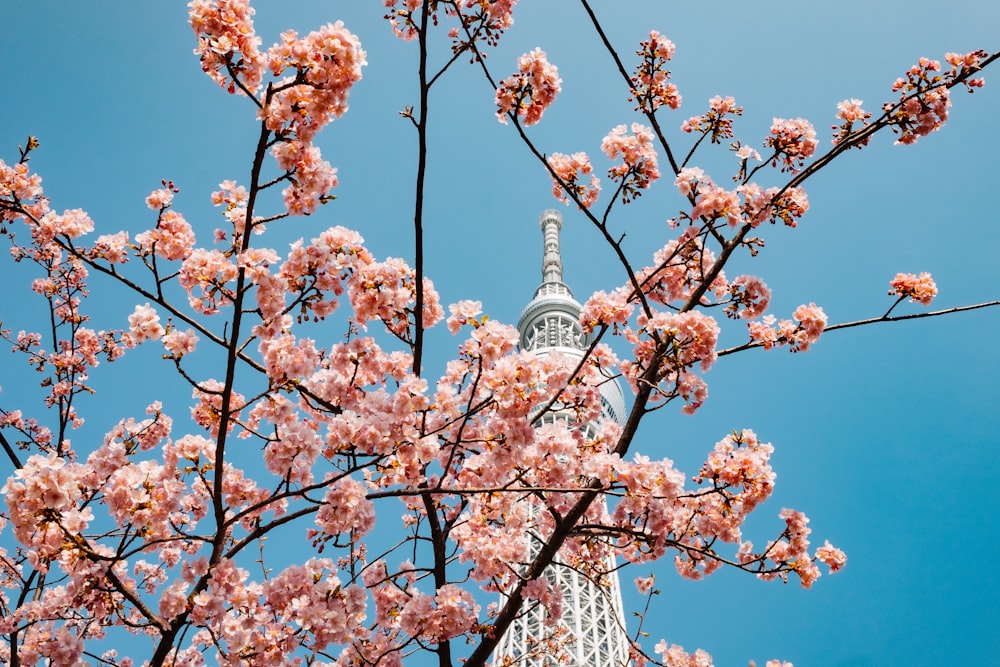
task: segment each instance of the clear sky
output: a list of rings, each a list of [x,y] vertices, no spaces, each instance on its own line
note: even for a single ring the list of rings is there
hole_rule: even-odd
[[[725,570],[702,582],[683,581],[668,561],[654,566],[661,593],[644,628],[651,637],[709,651],[720,666],[779,657],[803,666],[998,664],[1000,578],[997,573],[1000,450],[999,309],[831,333],[805,354],[754,351],[721,360],[706,377],[711,398],[694,418],[671,408],[652,415],[635,447],[652,457],[669,456],[692,475],[712,445],[732,429],[751,428],[776,447],[777,490],[745,532],[759,544],[779,532],[782,506],[807,512],[817,543],[829,539],[850,556],[843,572],[821,578],[810,591]],[[166,177],[182,188],[175,204],[205,239],[218,222],[208,196],[224,178],[246,181],[257,133],[248,101],[227,95],[200,72],[183,2],[4,2],[3,102],[0,106],[0,158],[11,164],[29,133],[43,144],[33,161],[57,210],[80,207],[90,212],[100,233],[143,230],[154,222],[142,200]],[[835,323],[880,315],[891,303],[886,284],[896,272],[932,271],[940,291],[936,308],[1000,298],[1000,217],[995,201],[1000,150],[1000,70],[986,72],[987,87],[971,96],[956,88],[949,124],[912,147],[895,146],[889,134],[843,158],[806,185],[812,207],[798,229],[768,228],[763,253],[726,271],[761,275],[774,291],[771,311],[786,317],[799,303],[817,302]],[[854,96],[873,112],[893,96],[888,87],[921,55],[941,59],[945,52],[999,48],[1000,5],[982,0],[844,3],[777,0],[670,3],[651,1],[593,3],[625,61],[653,28],[678,45],[672,71],[685,105],[659,118],[681,152],[691,140],[676,129],[686,117],[703,113],[711,95],[731,95],[747,110],[736,126],[738,136],[757,146],[775,117],[811,119],[825,143],[838,101]],[[540,211],[556,206],[548,179],[511,130],[495,121],[492,92],[472,66],[462,66],[443,83],[433,102],[427,218],[428,270],[446,302],[480,298],[490,316],[513,324],[540,279]],[[257,27],[267,47],[288,27],[304,32],[341,18],[367,48],[369,65],[351,96],[351,110],[320,135],[324,157],[339,168],[338,201],[276,233],[291,240],[337,224],[359,229],[376,255],[410,257],[415,134],[397,112],[415,101],[416,47],[393,38],[379,2],[258,2]],[[531,134],[545,153],[585,150],[596,159],[601,139],[613,126],[638,120],[580,8],[568,0],[521,0],[514,27],[488,59],[495,75],[508,76],[519,54],[540,45],[559,68],[564,91]],[[188,393],[168,393],[169,368],[152,352],[141,359],[142,380],[111,373],[94,379],[105,391],[81,407],[92,429],[73,436],[78,447],[164,393],[183,413]],[[579,298],[623,283],[624,275],[581,216],[563,205],[564,276]],[[683,204],[666,179],[614,219],[638,266],[669,239],[666,221]],[[28,274],[0,263],[0,318],[5,328],[32,328]],[[13,410],[32,389],[8,360],[0,364],[0,406]],[[93,281],[110,327],[122,327],[133,305]],[[440,331],[429,340],[428,376],[434,378],[457,342]],[[719,150],[695,161],[723,183],[736,160]],[[650,572],[646,566],[624,571],[627,607],[640,604],[630,579]],[[723,340],[740,343],[743,325],[729,323]]]

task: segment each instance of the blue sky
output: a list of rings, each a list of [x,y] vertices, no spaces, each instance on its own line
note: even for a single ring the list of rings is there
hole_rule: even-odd
[[[677,578],[670,563],[655,564],[661,594],[644,628],[653,638],[709,650],[719,666],[777,657],[812,666],[990,664],[999,655],[996,480],[1000,472],[1000,355],[996,347],[1000,309],[830,333],[806,354],[753,351],[723,359],[708,375],[710,400],[694,418],[662,410],[646,423],[635,449],[652,456],[669,456],[692,475],[714,443],[734,428],[750,428],[775,445],[776,493],[750,524],[746,536],[763,543],[777,531],[782,506],[806,511],[819,544],[827,538],[848,552],[848,566],[807,591],[724,571],[695,584]],[[33,162],[56,209],[84,207],[102,232],[140,231],[155,221],[142,200],[164,177],[183,190],[174,203],[205,237],[218,224],[208,196],[224,178],[245,181],[257,133],[248,101],[227,95],[200,72],[183,3],[38,1],[5,6],[5,94],[0,110],[0,157],[11,164],[29,133],[43,142]],[[887,282],[897,272],[932,271],[941,292],[934,306],[946,308],[1000,297],[1000,219],[995,203],[1000,74],[987,71],[987,87],[971,96],[956,89],[951,121],[914,147],[894,146],[889,134],[843,158],[806,185],[812,207],[798,229],[765,229],[767,246],[757,259],[740,259],[728,274],[760,274],[775,291],[771,311],[785,316],[800,303],[817,302],[835,323],[879,315],[888,307]],[[825,143],[838,101],[857,96],[873,111],[892,96],[888,86],[922,55],[940,59],[946,51],[995,50],[1000,7],[982,1],[867,3],[860,15],[841,3],[721,0],[708,9],[695,3],[649,2],[603,3],[597,10],[624,60],[654,28],[677,44],[672,76],[684,97],[682,109],[659,117],[682,152],[691,144],[676,128],[715,95],[732,95],[747,111],[735,127],[739,137],[758,146],[774,116],[811,119]],[[493,114],[493,94],[474,68],[462,65],[440,86],[432,110],[427,222],[428,270],[446,302],[480,298],[490,316],[513,324],[540,278],[540,211],[555,206],[546,174]],[[275,232],[278,239],[310,238],[331,224],[358,228],[375,255],[410,257],[415,135],[397,111],[415,102],[415,46],[394,39],[379,2],[259,3],[256,24],[266,47],[290,26],[303,33],[339,18],[362,39],[370,63],[351,97],[351,110],[320,136],[324,157],[339,167],[338,201]],[[615,125],[638,120],[581,10],[572,1],[523,2],[515,14],[516,24],[488,59],[495,76],[508,76],[518,55],[540,45],[560,69],[564,91],[531,134],[545,153],[585,150],[598,162],[600,139]],[[74,439],[94,438],[159,395],[173,396],[181,414],[188,396],[158,382],[168,370],[151,350],[136,362],[153,382],[135,383],[104,366],[95,381],[107,390],[82,407],[91,425]],[[583,218],[562,204],[565,278],[579,297],[623,283],[624,276]],[[665,222],[682,204],[666,180],[614,218],[638,266],[669,238]],[[6,328],[32,328],[27,273],[0,263],[0,319]],[[28,381],[6,362],[0,366],[0,405],[11,410],[30,392]],[[123,326],[134,304],[93,282],[106,327]],[[457,342],[441,331],[429,338],[428,376],[435,377]],[[722,150],[694,159],[722,184],[736,160]],[[627,605],[638,605],[630,579],[651,570],[646,566],[625,571]],[[726,340],[740,341],[740,325],[728,325]]]

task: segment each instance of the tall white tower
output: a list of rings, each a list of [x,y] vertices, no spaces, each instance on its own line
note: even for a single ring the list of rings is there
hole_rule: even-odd
[[[527,610],[512,624],[494,652],[493,665],[516,665],[520,667],[547,667],[558,664],[567,664],[573,667],[623,667],[627,661],[628,649],[619,581],[612,556],[601,569],[609,573],[598,583],[565,564],[555,561],[544,573],[552,586],[562,591],[562,614],[556,626],[565,642],[562,648],[569,662],[557,663],[554,657],[545,653],[545,639],[552,636],[555,629],[551,623],[546,623],[546,610],[541,604]],[[562,220],[560,213],[554,210],[546,210],[540,220],[544,241],[541,283],[520,317],[518,324],[522,349],[543,356],[554,352],[580,358],[590,342],[590,336],[584,333],[579,322],[581,307],[563,281],[559,237]],[[620,385],[613,381],[602,384],[602,419],[623,420],[625,415],[624,397]]]

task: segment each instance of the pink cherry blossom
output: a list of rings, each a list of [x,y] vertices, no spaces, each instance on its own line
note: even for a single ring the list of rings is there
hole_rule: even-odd
[[[909,297],[911,302],[915,302],[924,305],[929,305],[936,296],[938,292],[936,285],[930,273],[924,271],[918,275],[899,273],[890,282],[889,295],[897,295],[901,298]]]
[[[589,208],[597,199],[600,192],[600,182],[596,175],[592,174],[592,167],[588,156],[581,151],[570,155],[559,153],[554,153],[547,157],[548,164],[555,173],[553,180],[553,195],[560,201],[569,204],[569,197],[567,191],[571,192],[584,208]],[[590,175],[589,185],[582,183],[580,177]]]
[[[115,234],[107,234],[99,236],[90,250],[89,255],[92,259],[104,259],[110,264],[124,264],[128,259],[128,249],[129,237],[127,232],[122,231]]]
[[[952,69],[942,73],[941,62],[923,57],[906,72],[905,78],[901,77],[894,82],[892,90],[901,94],[898,103],[884,103],[883,108],[890,118],[894,129],[900,136],[898,144],[914,144],[921,137],[940,129],[948,117],[948,109],[951,105],[948,83],[960,76],[967,76],[970,72],[978,71],[980,61],[986,57],[986,52],[981,50],[964,54],[948,53],[945,58]],[[983,85],[982,78],[968,78],[963,82],[969,92]]]
[[[447,319],[447,325],[448,329],[452,334],[456,334],[462,326],[470,324],[473,326],[479,326],[482,322],[477,317],[482,311],[482,301],[463,300],[449,306],[450,315]]]
[[[282,191],[286,208],[291,215],[308,215],[315,211],[316,206],[326,202],[329,191],[338,185],[337,170],[326,161],[322,160],[319,148],[301,141],[286,141],[275,146],[272,152],[281,168],[290,175],[291,184]]]
[[[556,67],[547,61],[545,52],[538,48],[518,58],[518,71],[510,77],[501,81],[496,93],[497,115],[500,123],[506,123],[509,114],[523,120],[524,125],[529,126],[538,122],[546,109],[550,106],[561,89],[561,82]]]
[[[668,644],[665,640],[661,640],[654,648],[655,652],[660,655],[663,667],[713,667],[713,663],[710,655],[704,651],[700,649],[691,654],[686,653],[682,646]]]
[[[367,64],[366,55],[357,37],[345,28],[342,21],[326,25],[302,38],[293,30],[282,33],[280,42],[269,49],[267,56],[268,67],[274,76],[279,76],[287,70],[292,70],[292,75],[279,83],[273,95],[269,97],[260,113],[268,129],[287,139],[293,135],[297,141],[309,143],[320,129],[332,120],[341,117],[348,109],[347,101],[350,90],[362,77],[362,68]]]
[[[794,311],[793,316],[799,323],[796,332],[791,335],[790,343],[794,350],[804,351],[819,339],[827,323],[827,317],[821,308],[814,303],[806,305],[801,305]]]
[[[134,312],[128,318],[131,336],[136,343],[140,343],[146,340],[159,340],[164,333],[164,327],[159,323],[160,318],[148,302],[142,306],[136,306]]]
[[[816,550],[816,559],[827,565],[830,569],[831,573],[836,572],[842,568],[846,563],[847,557],[843,551],[832,546],[828,540],[823,545]]]
[[[198,39],[198,46],[194,52],[200,56],[203,70],[214,80],[231,93],[244,94],[244,88],[252,94],[258,91],[266,65],[266,60],[259,50],[261,41],[254,31],[252,18],[255,12],[247,0],[192,0],[189,4],[189,18],[191,27]]]
[[[651,129],[638,123],[633,123],[631,127],[632,135],[626,135],[626,125],[617,126],[602,140],[601,149],[612,160],[621,155],[623,162],[609,169],[608,174],[611,179],[619,183],[623,203],[627,203],[640,195],[639,191],[647,188],[660,177],[656,152],[653,142],[654,137]]]
[[[811,123],[804,119],[786,119],[774,118],[769,135],[764,142],[765,147],[773,149],[774,153],[771,164],[777,165],[780,159],[781,165],[781,171],[788,171],[795,172],[803,166],[805,159],[813,155],[818,144],[815,131]]]
[[[762,280],[754,276],[742,275],[730,281],[730,290],[733,300],[731,304],[726,308],[727,314],[745,319],[750,319],[761,316],[767,308],[771,295],[771,291]]]
[[[480,610],[470,592],[454,584],[446,584],[438,589],[434,596],[414,594],[403,608],[400,619],[402,628],[412,636],[421,638],[432,643],[439,643],[463,633],[475,624]]]
[[[761,159],[760,153],[755,149],[748,145],[744,145],[734,149],[734,154],[741,160],[745,161],[751,159],[758,161],[762,160]]]
[[[175,194],[173,188],[161,188],[153,191],[145,200],[148,207],[153,210],[159,210],[169,207]]]
[[[179,358],[194,351],[199,338],[192,329],[189,328],[183,331],[174,328],[163,336],[163,343],[166,350],[175,358]]]
[[[835,145],[838,144],[853,131],[856,131],[855,123],[861,122],[863,128],[869,125],[868,120],[872,115],[861,107],[862,100],[853,98],[844,100],[837,105],[837,118],[844,122],[839,126],[833,126],[837,133],[831,142]],[[856,145],[860,148],[868,144],[870,137]]]
[[[655,576],[651,575],[647,577],[636,577],[634,582],[637,589],[640,594],[647,594],[652,591],[655,584]]]
[[[762,345],[766,351],[778,345],[789,345],[792,352],[805,351],[818,340],[827,323],[827,316],[820,307],[811,302],[809,305],[800,305],[792,315],[798,323],[788,320],[777,321],[774,316],[767,315],[760,321],[747,322],[751,341]]]
[[[733,118],[728,116],[741,116],[743,112],[743,107],[736,106],[734,98],[730,96],[725,97],[715,96],[709,100],[709,110],[706,114],[689,118],[681,126],[681,130],[688,133],[697,132],[710,136],[711,143],[720,143],[724,139],[731,138],[733,134],[732,126]]]
[[[589,332],[600,326],[613,326],[617,332],[618,327],[626,324],[633,311],[634,307],[629,301],[627,288],[620,288],[609,294],[603,291],[598,291],[591,295],[581,311],[580,320],[583,330]]]
[[[137,234],[135,239],[143,255],[155,254],[165,259],[172,260],[182,260],[189,255],[195,245],[195,237],[191,225],[185,220],[181,214],[171,209],[163,209],[160,213],[156,228],[150,231]]]
[[[49,240],[58,235],[64,235],[72,239],[77,238],[94,230],[94,224],[86,212],[80,209],[64,210],[62,216],[50,211],[39,219],[36,233],[42,240]]]
[[[219,306],[231,303],[233,295],[228,283],[236,280],[238,273],[237,266],[221,251],[196,248],[184,260],[180,271],[179,282],[187,291],[191,307],[205,314],[212,314],[218,311]]]
[[[636,54],[642,59],[631,79],[632,86],[630,99],[634,99],[637,103],[636,110],[651,113],[665,104],[672,109],[679,109],[682,99],[675,84],[668,82],[671,73],[664,66],[675,54],[675,45],[655,30],[650,32],[649,38],[640,42],[640,47]]]
[[[736,192],[743,196],[742,210],[744,219],[754,228],[765,222],[775,223],[779,220],[789,227],[796,227],[800,218],[809,210],[809,204],[807,194],[802,188],[792,187],[781,189],[774,187],[764,189],[754,183],[747,183],[736,188]]]
[[[387,11],[384,18],[390,21],[394,34],[405,41],[411,41],[417,37],[417,25],[414,21],[413,15],[421,5],[421,0],[383,0]],[[404,8],[397,9],[401,1]]]

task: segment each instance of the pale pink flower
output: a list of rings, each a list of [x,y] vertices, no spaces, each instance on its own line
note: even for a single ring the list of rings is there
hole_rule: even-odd
[[[742,223],[741,206],[737,191],[728,191],[707,181],[701,184],[694,207],[689,215],[692,221],[702,220],[711,221],[724,218],[730,227],[736,227]]]
[[[140,247],[140,251],[145,255],[153,253],[168,260],[182,260],[189,255],[195,243],[195,236],[192,228],[181,214],[171,209],[162,210],[155,229],[137,234],[135,238]]]
[[[697,363],[702,370],[708,370],[717,357],[716,344],[720,330],[715,320],[698,309],[680,313],[654,312],[651,317],[644,314],[638,316],[639,331],[625,330],[626,338],[634,344],[633,353],[634,362],[630,361],[622,362],[621,368],[626,378],[634,387],[655,363],[655,382],[664,384],[658,390],[663,398],[682,396],[687,404],[683,412],[690,414],[699,408],[707,396],[707,387],[701,379],[688,370]]]
[[[735,155],[741,160],[746,160],[753,159],[759,161],[762,159],[759,152],[748,145],[744,145],[734,150]]]
[[[634,583],[639,593],[644,595],[652,591],[655,584],[655,576],[651,575],[647,577],[636,577]]]
[[[936,285],[930,273],[924,271],[918,275],[898,273],[890,283],[889,295],[897,295],[901,298],[910,297],[910,302],[917,302],[923,305],[929,305],[938,293]]]
[[[711,179],[707,177],[702,169],[695,167],[684,167],[676,175],[674,183],[679,192],[682,196],[690,196],[698,191],[698,186],[703,182],[712,183]]]
[[[208,430],[213,437],[217,436],[222,415],[222,406],[223,400],[222,391],[224,384],[214,379],[208,379],[203,381],[192,390],[192,397],[199,402],[191,408],[191,416],[194,421]],[[239,413],[245,405],[245,397],[239,393],[234,391],[229,394],[229,405],[230,411],[226,420],[227,432],[231,431],[239,417]]]
[[[321,506],[316,516],[315,522],[325,534],[333,536],[350,531],[358,538],[369,532],[374,525],[376,519],[374,505],[367,497],[366,486],[350,477],[343,477],[335,482],[326,493]]]
[[[244,94],[243,87],[254,94],[259,88],[266,65],[266,60],[259,50],[261,41],[254,31],[252,18],[254,11],[247,0],[192,0],[189,4],[189,18],[191,27],[198,39],[198,46],[194,52],[200,56],[203,70],[214,80],[231,93]],[[236,74],[236,80],[230,79],[230,69]],[[243,85],[238,87],[237,81]]]
[[[485,6],[486,13],[492,20],[492,30],[502,30],[509,29],[513,24],[512,12],[517,0],[490,0]],[[479,0],[465,0],[466,7],[482,7],[485,5]]]
[[[128,259],[128,247],[129,237],[127,232],[123,231],[114,234],[108,234],[99,236],[88,254],[92,259],[103,258],[110,264],[120,264],[125,263]]]
[[[316,206],[328,201],[328,192],[338,185],[337,170],[326,161],[321,159],[320,148],[301,141],[286,141],[275,146],[272,151],[280,167],[290,175],[291,184],[282,193],[287,211],[293,215],[308,215],[315,211]]]
[[[584,331],[589,332],[600,326],[613,326],[616,330],[626,324],[633,311],[634,306],[627,300],[628,288],[620,288],[609,294],[603,291],[595,292],[588,300],[581,310],[580,321]]]
[[[837,118],[844,122],[839,127],[834,125],[832,129],[839,130],[831,142],[835,145],[838,144],[854,130],[854,124],[858,122],[862,123],[864,128],[868,126],[868,120],[871,116],[871,113],[865,111],[861,106],[863,100],[852,98],[838,103],[837,108]],[[859,148],[868,144],[870,137],[857,145]]]
[[[807,305],[800,305],[793,314],[798,323],[786,319],[776,322],[775,316],[767,315],[759,322],[748,322],[748,330],[752,341],[761,344],[766,351],[778,345],[789,345],[792,352],[805,351],[818,340],[827,323],[827,317],[823,310],[814,303]]]
[[[438,643],[460,635],[476,624],[480,607],[475,602],[470,592],[454,584],[446,584],[437,590],[434,596],[423,595],[415,591],[405,605],[400,616],[401,627],[411,636],[422,638],[432,643]]]
[[[420,0],[402,0],[403,4],[403,9],[397,9],[400,0],[383,0],[385,6],[387,10],[384,18],[390,21],[394,34],[405,41],[411,41],[417,37],[417,25],[414,21],[413,13],[417,11],[421,4]]]
[[[547,157],[547,162],[556,175],[553,179],[553,194],[559,201],[568,204],[569,200],[567,190],[573,193],[575,197],[585,208],[589,208],[597,199],[600,192],[600,182],[596,175],[592,174],[592,168],[588,155],[582,151],[569,155],[554,153]],[[583,184],[580,177],[590,175],[589,184]]]
[[[816,550],[816,559],[827,565],[830,569],[831,573],[836,572],[842,568],[846,563],[847,557],[843,551],[832,546],[827,539],[824,545]]]
[[[655,30],[650,32],[649,40],[640,41],[640,47],[636,54],[642,59],[631,79],[632,85],[630,98],[637,101],[636,110],[651,113],[665,104],[672,109],[679,108],[682,98],[674,84],[668,82],[671,73],[664,66],[675,54],[675,45]]]
[[[771,291],[761,279],[754,276],[742,275],[732,280],[730,287],[733,301],[726,309],[727,314],[739,317],[743,319],[750,319],[758,317],[764,313],[770,301]]]
[[[981,61],[989,55],[982,49],[965,54],[949,53],[944,56],[951,68],[942,73],[940,62],[923,57],[892,85],[892,90],[900,93],[900,101],[894,104],[886,102],[883,106],[893,125],[893,130],[901,135],[897,144],[914,144],[919,138],[939,129],[948,118],[948,109],[951,105],[948,83],[961,76],[968,77],[969,71],[978,71]],[[967,78],[962,82],[970,93],[984,85],[983,78]]]
[[[795,228],[800,218],[808,211],[809,207],[808,197],[803,189],[798,187],[787,188],[783,192],[777,187],[763,189],[755,183],[747,183],[736,188],[736,192],[740,194],[744,199],[742,206],[743,218],[755,228],[765,222],[775,223],[780,220],[787,226]]]
[[[315,349],[314,342],[308,338],[297,339],[293,334],[280,334],[273,337],[263,338],[260,343],[259,348],[264,364],[268,371],[268,376],[277,381],[284,381],[289,380],[298,381],[311,375],[316,369],[320,361],[319,352]]]
[[[696,650],[693,654],[686,653],[681,645],[670,645],[664,640],[660,640],[653,649],[661,658],[663,667],[713,667],[713,663],[710,655],[701,649]]]
[[[52,211],[47,212],[38,222],[37,232],[41,240],[49,240],[58,235],[64,235],[72,239],[77,238],[94,230],[94,223],[83,209],[67,209],[61,216]]]
[[[212,314],[218,311],[218,306],[232,302],[232,292],[226,285],[238,277],[238,269],[234,262],[220,251],[196,248],[185,258],[180,270],[179,279],[180,284],[187,291],[191,307],[205,314]]]
[[[621,154],[623,162],[607,170],[609,177],[621,183],[623,204],[640,195],[639,190],[646,189],[660,177],[656,152],[653,142],[654,137],[651,129],[638,123],[633,123],[631,127],[632,135],[626,135],[626,125],[615,126],[602,141],[601,149],[612,161]]]
[[[148,303],[141,306],[136,306],[134,311],[128,318],[131,336],[136,343],[140,343],[146,340],[159,340],[164,333],[164,328],[160,323],[160,319],[157,313]]]
[[[681,130],[685,132],[700,132],[704,134],[710,134],[710,142],[719,143],[724,139],[731,138],[733,134],[732,126],[733,120],[730,116],[741,116],[743,112],[743,107],[736,106],[734,98],[730,96],[725,97],[715,96],[709,100],[709,110],[705,115],[691,117],[682,123]]]
[[[845,122],[850,123],[862,120],[869,118],[871,114],[864,111],[861,106],[863,100],[852,98],[838,103],[837,108],[838,110],[837,117]]]
[[[199,338],[192,329],[189,328],[183,331],[176,329],[172,329],[163,336],[163,344],[166,350],[175,358],[179,358],[194,351]]]
[[[761,344],[765,350],[769,350],[779,343],[780,339],[778,331],[774,325],[776,318],[772,315],[767,315],[760,322],[756,321],[748,322],[748,330],[751,341]]]
[[[807,305],[801,305],[794,311],[793,316],[799,323],[795,331],[786,334],[794,351],[805,351],[819,339],[827,323],[827,317],[821,308],[814,303]]]
[[[145,201],[148,207],[153,210],[159,210],[169,207],[172,201],[175,191],[171,188],[163,188],[155,190],[147,197]]]
[[[470,323],[474,326],[478,326],[479,322],[476,318],[482,311],[482,305],[481,301],[462,300],[455,304],[450,304],[449,309],[450,315],[447,319],[447,328],[452,334],[456,334],[462,326]]]
[[[813,155],[818,144],[815,131],[811,123],[804,119],[786,119],[774,118],[769,135],[764,141],[763,145],[774,150],[772,164],[777,165],[780,158],[781,164],[781,171],[788,171],[795,172],[804,165],[804,160]]]
[[[561,82],[556,67],[547,61],[545,52],[538,48],[523,55],[518,59],[518,72],[501,82],[496,92],[497,116],[500,123],[507,123],[508,113],[523,119],[524,125],[529,126],[538,122],[546,109],[550,106],[561,89]]]
[[[343,22],[330,23],[302,38],[293,30],[282,33],[280,42],[269,49],[266,60],[273,75],[278,76],[288,69],[292,69],[293,77],[286,78],[260,113],[269,130],[289,139],[292,134],[297,141],[308,143],[322,127],[334,119],[342,116],[348,109],[347,101],[350,89],[362,78],[362,68],[367,64],[366,55],[357,37],[345,28]]]

